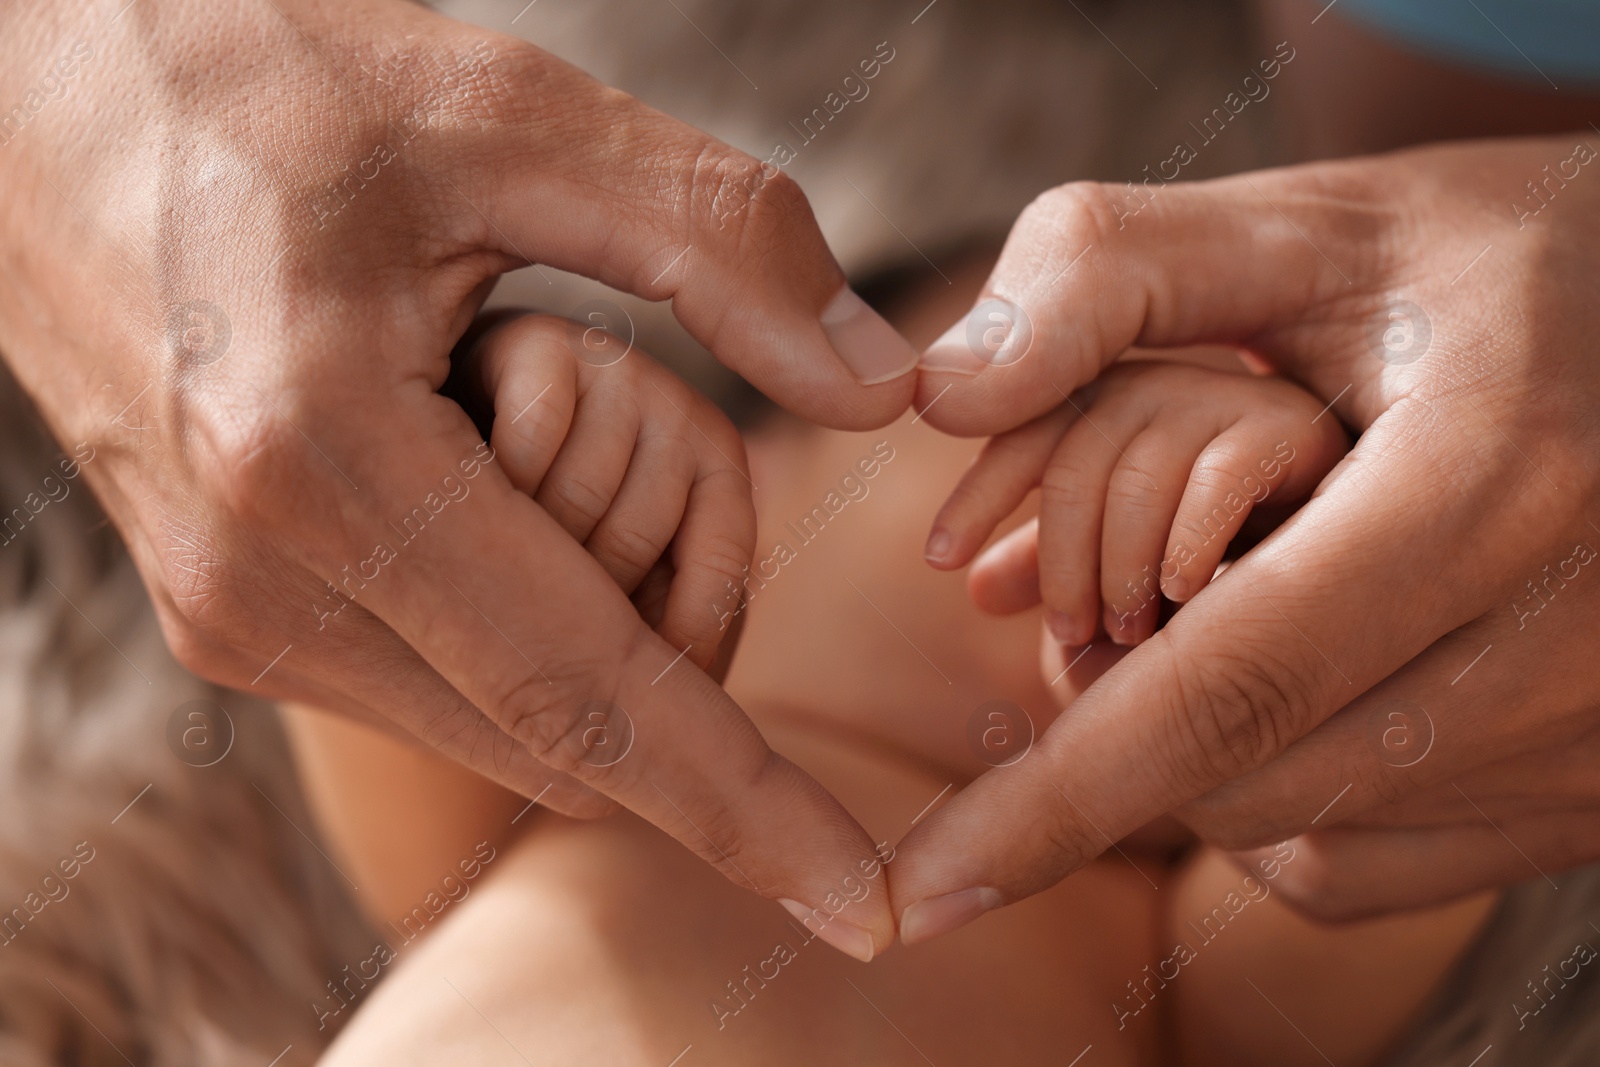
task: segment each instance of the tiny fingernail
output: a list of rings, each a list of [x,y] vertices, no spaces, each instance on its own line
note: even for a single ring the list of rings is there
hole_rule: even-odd
[[[925,549],[925,559],[931,562],[938,563],[942,562],[948,557],[953,546],[953,536],[945,529],[935,529],[930,534]]]
[[[1060,644],[1074,644],[1075,637],[1072,619],[1067,613],[1053,609],[1046,615],[1046,624],[1051,634]]]
[[[967,924],[983,914],[1000,906],[1003,900],[998,890],[988,887],[977,887],[931,898],[911,904],[902,914],[899,930],[902,942],[909,945],[933,939]]]
[[[820,322],[833,348],[862,384],[877,384],[898,378],[914,369],[918,361],[918,354],[903,337],[846,284],[821,312]]]
[[[846,923],[822,909],[812,909],[797,901],[790,899],[779,899],[779,903],[811,932],[836,949],[862,962],[870,962],[874,955],[873,937],[866,931]]]

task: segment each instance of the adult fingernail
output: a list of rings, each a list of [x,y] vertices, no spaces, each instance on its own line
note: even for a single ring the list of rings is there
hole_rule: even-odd
[[[1052,636],[1063,645],[1075,643],[1075,629],[1071,617],[1065,612],[1053,610],[1046,615],[1046,624]]]
[[[909,905],[902,914],[899,929],[901,941],[908,945],[930,940],[965,925],[1002,904],[1002,897],[998,890],[988,887],[977,887],[927,899]]]
[[[840,289],[821,313],[820,322],[835,351],[861,382],[867,385],[877,384],[898,378],[914,369],[918,361],[918,354],[901,335],[846,285]]]
[[[948,557],[953,546],[953,537],[949,532],[943,529],[936,529],[931,532],[925,547],[925,559],[934,563],[941,563]]]
[[[871,935],[866,931],[851,925],[824,911],[812,909],[797,901],[790,899],[780,899],[779,903],[809,930],[834,948],[862,962],[870,962],[874,955],[874,945]]]
[[[988,365],[974,353],[968,341],[968,319],[962,319],[953,325],[922,354],[919,364],[919,369],[932,372],[953,373],[969,376],[976,376]]]
[[[1001,298],[995,297],[984,300],[963,319],[946,331],[923,355],[920,365],[922,370],[975,375],[987,367],[1003,367],[1017,363],[1029,352],[1033,339],[1033,330],[1030,318],[1021,306]]]

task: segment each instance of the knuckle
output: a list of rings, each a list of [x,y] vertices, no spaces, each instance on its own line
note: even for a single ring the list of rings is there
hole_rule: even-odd
[[[1112,471],[1107,487],[1107,505],[1121,510],[1132,511],[1136,516],[1155,511],[1161,503],[1162,498],[1158,488],[1146,472],[1129,461],[1118,464]]]
[[[1256,501],[1241,491],[1242,480],[1216,466],[1209,466],[1204,469],[1197,466],[1193,472],[1173,524],[1174,531],[1185,532],[1198,542],[1196,552],[1208,548],[1219,554],[1226,549],[1238,527],[1244,522],[1246,508]]]
[[[1170,736],[1164,739],[1176,772],[1197,786],[1196,792],[1233,779],[1255,769],[1280,752],[1295,735],[1294,724],[1304,721],[1312,705],[1312,693],[1293,665],[1265,652],[1258,642],[1248,642],[1229,651],[1189,658],[1185,668],[1175,668],[1178,713],[1164,722]]]
[[[642,575],[661,555],[671,534],[670,530],[649,530],[630,523],[601,526],[590,539],[588,546],[593,554],[603,562],[610,561],[620,565],[622,569]]]
[[[205,463],[212,468],[209,479],[224,508],[243,521],[274,527],[297,509],[282,509],[282,501],[300,496],[311,473],[303,444],[294,428],[295,413],[284,416],[268,405],[238,405],[214,414],[196,414],[196,425],[205,443]]]
[[[454,35],[443,38],[438,45],[422,38],[409,43],[404,57],[385,66],[391,80],[400,80],[415,105],[417,118],[440,131],[491,129],[534,119],[526,100],[530,94],[520,91],[546,77],[550,67],[550,55],[537,47],[514,37],[496,34],[477,34],[475,41]]]
[[[1052,805],[1040,829],[1040,837],[1048,848],[1050,866],[1064,875],[1080,868],[1091,861],[1108,847],[1104,840],[1085,828],[1084,819],[1071,805],[1064,801],[1058,805]]]
[[[617,780],[634,761],[625,758],[605,764],[589,759],[594,723],[588,713],[596,702],[614,709],[625,670],[618,667],[633,661],[650,631],[639,626],[617,657],[597,658],[513,673],[486,694],[490,702],[485,712],[505,733],[547,767],[582,783]]]
[[[1212,448],[1203,452],[1192,467],[1190,484],[1210,497],[1236,491],[1244,482],[1246,476],[1238,457],[1230,452]]]
[[[241,620],[249,617],[246,598],[240,595],[233,573],[222,554],[199,538],[167,528],[160,554],[161,577],[170,609],[161,613],[163,629],[174,655],[186,669],[207,678],[223,667],[224,651],[234,644],[230,638]]]
[[[1351,163],[1262,174],[1259,181],[1260,191],[1248,190],[1252,198],[1266,197],[1285,219],[1294,219],[1293,227],[1278,219],[1277,238],[1304,255],[1306,264],[1327,265],[1307,241],[1312,241],[1359,286],[1366,280],[1395,277],[1395,271],[1408,261],[1410,253],[1405,241],[1395,239],[1415,225],[1413,206],[1393,193],[1392,175],[1368,164]],[[1334,273],[1333,282],[1345,282]]]
[[[708,230],[755,259],[771,251],[780,235],[800,232],[800,227],[811,225],[812,212],[808,199],[798,183],[782,169],[715,140],[701,147],[688,174],[688,186],[684,194],[687,226],[694,232]]]
[[[1081,181],[1057,186],[1040,194],[1023,211],[1017,222],[1016,231],[1036,231],[1039,236],[1077,246],[1102,243],[1121,227],[1121,197],[1110,187],[1097,182]]]
[[[1390,807],[1403,801],[1415,791],[1417,785],[1408,779],[1411,771],[1391,767],[1380,760],[1371,760],[1351,769],[1350,777],[1355,786],[1354,797],[1365,802],[1368,807]],[[1346,805],[1340,814],[1346,818],[1354,811],[1352,807]],[[1331,818],[1330,823],[1339,821]]]
[[[697,811],[692,821],[681,815],[682,825],[673,829],[673,835],[703,861],[712,866],[732,882],[752,890],[758,890],[767,879],[752,856],[739,820],[732,812],[721,806],[711,805],[708,810]]]
[[[349,59],[360,66],[362,80],[376,82],[378,89],[340,123],[322,124],[310,133],[323,147],[309,192],[314,196],[319,227],[346,210],[352,196],[363,215],[374,210],[377,200],[355,195],[394,170],[396,159],[414,159],[426,165],[405,172],[404,182],[427,181],[437,164],[455,168],[465,163],[503,165],[503,139],[508,136],[526,137],[530,130],[549,137],[555,131],[543,105],[553,75],[550,55],[513,37],[481,31],[446,32],[387,39]],[[568,89],[568,96],[580,102],[569,122],[574,128],[591,120],[583,94]],[[406,228],[407,239],[436,233],[437,223],[430,218],[427,227]],[[488,229],[482,218],[472,211],[471,234]],[[392,227],[393,215],[383,216]]]
[[[530,412],[528,417],[513,421],[517,412],[501,412],[491,430],[490,442],[505,471],[519,488],[531,495],[537,493],[549,464],[558,453],[567,436],[567,426],[551,418],[545,418]],[[521,400],[519,407],[528,403]]]
[[[1071,616],[1082,615],[1096,619],[1101,608],[1097,565],[1087,566],[1051,549],[1047,541],[1041,541],[1039,556],[1039,594],[1042,601],[1048,608],[1065,612]]]
[[[703,184],[709,181],[716,193],[721,194],[731,185],[752,190],[743,214],[746,231],[755,236],[763,236],[785,225],[797,216],[810,217],[809,201],[798,183],[780,168],[759,160],[748,154],[720,143],[706,147],[697,161],[696,180]]]
[[[549,483],[548,490],[541,489],[540,496],[547,500],[548,508],[563,525],[579,525],[587,529],[593,527],[605,513],[611,501],[611,493],[596,486],[585,477],[568,474]]]
[[[1076,510],[1079,506],[1092,503],[1092,481],[1090,468],[1079,458],[1076,449],[1064,449],[1053,458],[1041,477],[1040,489],[1042,498],[1041,506]]]
[[[163,575],[172,603],[173,614],[189,634],[214,634],[222,630],[221,619],[229,610],[231,598],[228,594],[225,584],[201,568],[187,563],[174,561],[169,558],[163,565]],[[185,645],[194,645],[194,641],[186,638]]]
[[[567,687],[555,685],[547,678],[537,673],[523,673],[490,693],[490,713],[509,736],[547,766],[557,771],[570,774],[578,768],[581,749],[578,745],[584,726],[579,710],[581,701],[574,699]]]
[[[1042,601],[1048,608],[1072,614],[1098,612],[1099,589],[1095,581],[1096,571],[1087,570],[1075,562],[1049,550],[1046,544],[1041,543],[1039,558],[1039,594]]]
[[[753,546],[725,533],[718,533],[709,536],[695,546],[693,557],[680,561],[680,570],[683,564],[691,564],[709,571],[715,578],[736,581],[741,578],[750,564]]]

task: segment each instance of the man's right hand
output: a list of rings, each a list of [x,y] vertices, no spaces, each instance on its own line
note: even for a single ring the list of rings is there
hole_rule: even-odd
[[[913,352],[849,292],[798,188],[786,177],[517,40],[483,34],[405,2],[114,0],[81,8],[24,0],[0,15],[0,130],[0,348],[61,442],[93,447],[85,471],[136,558],[176,656],[192,670],[219,683],[386,719],[487,775],[570,814],[599,813],[615,800],[659,824],[743,886],[815,907],[874,850],[863,831],[818,784],[772,752],[722,689],[648,628],[602,568],[490,460],[467,414],[440,394],[453,350],[501,272],[532,262],[579,272],[651,299],[670,299],[683,326],[722,359],[801,417],[849,429],[885,424],[909,402]],[[594,711],[612,704],[625,709],[634,735],[625,759],[593,759]],[[879,950],[893,938],[889,909],[879,894],[840,917]],[[716,560],[736,583],[746,559]],[[739,465],[736,439],[718,445]]]

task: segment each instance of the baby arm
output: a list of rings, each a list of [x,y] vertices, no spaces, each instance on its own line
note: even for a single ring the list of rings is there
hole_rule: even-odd
[[[737,584],[754,551],[755,516],[743,443],[731,423],[714,405],[644,353],[595,328],[542,315],[514,315],[494,324],[473,348],[473,364],[457,371],[469,410],[492,413],[492,422],[480,420],[500,465],[515,486],[527,494],[588,551],[635,602],[645,620],[700,668],[710,671],[728,631],[716,607],[725,603],[730,580]]]
[[[1000,541],[974,569],[969,586],[979,606],[997,613],[1011,613],[1043,600],[1050,632],[1064,644],[1087,645],[1101,628],[1115,644],[1136,645],[1155,632],[1162,596],[1182,604],[1206,586],[1252,510],[1264,504],[1298,504],[1306,499],[1350,447],[1345,431],[1314,397],[1284,379],[1233,374],[1176,363],[1141,361],[1117,364],[1044,416],[991,440],[953,492],[935,522],[930,547],[944,535],[943,553],[929,553],[934,565],[948,570],[964,565],[1033,488],[1041,489],[1038,520]]]

